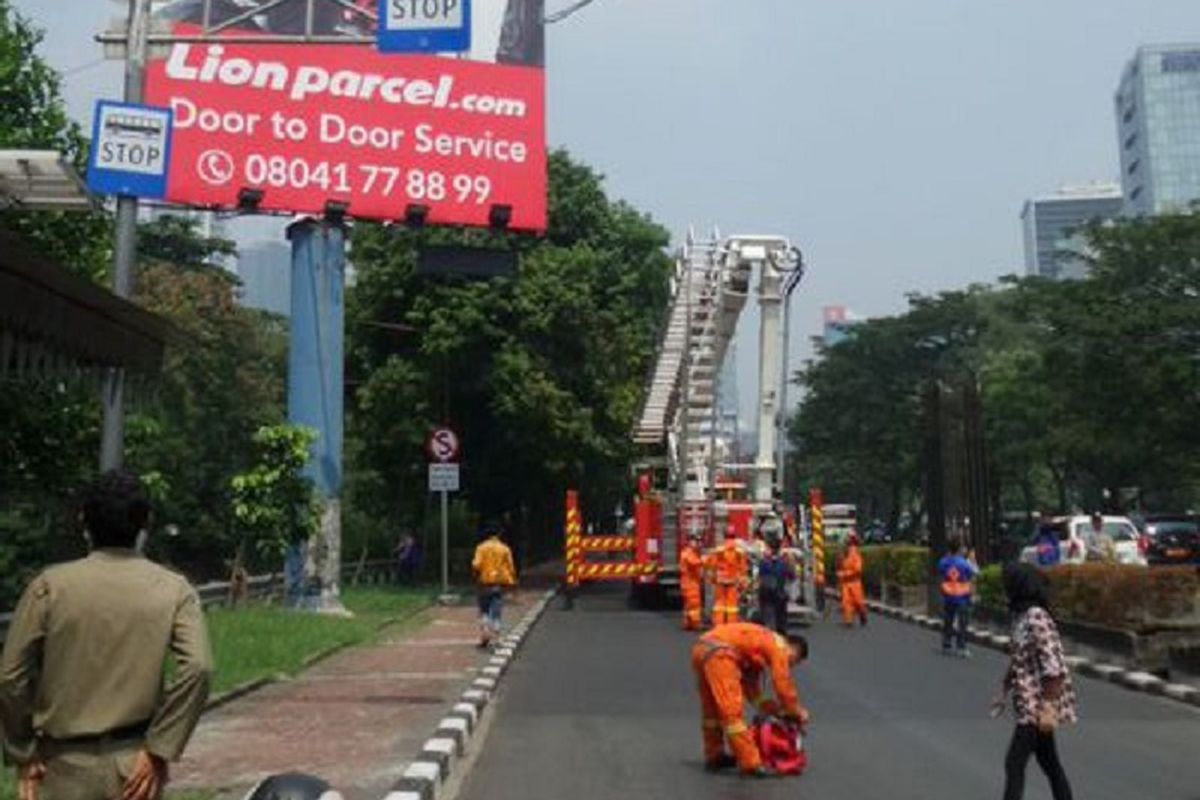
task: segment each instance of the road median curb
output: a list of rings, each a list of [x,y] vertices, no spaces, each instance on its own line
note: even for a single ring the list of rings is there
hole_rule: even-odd
[[[1200,688],[1186,684],[1172,683],[1147,671],[1128,669],[1118,665],[1098,661],[1078,655],[1067,655],[1066,660],[1070,668],[1080,675],[1110,683],[1128,690],[1161,697],[1200,708]],[[941,621],[923,614],[886,605],[878,601],[869,601],[868,606],[878,614],[903,622],[907,622],[932,631],[941,629]],[[1007,654],[1011,637],[971,625],[968,629],[968,637],[971,643]]]
[[[490,659],[439,722],[431,736],[424,741],[415,757],[383,800],[436,800],[452,774],[456,764],[466,756],[471,738],[479,729],[504,676],[519,652],[526,638],[558,591],[551,590],[539,595],[533,605],[499,642]]]

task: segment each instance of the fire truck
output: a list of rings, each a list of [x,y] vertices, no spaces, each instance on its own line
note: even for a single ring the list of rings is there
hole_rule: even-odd
[[[800,254],[785,237],[756,235],[721,237],[716,231],[701,241],[691,231],[676,256],[671,284],[669,313],[632,438],[638,449],[638,495],[635,501],[636,560],[659,565],[657,570],[634,578],[635,594],[648,601],[678,587],[680,542],[693,532],[701,536],[708,547],[720,542],[730,533],[745,538],[758,518],[770,514],[777,494],[777,415],[782,414],[782,327],[784,298],[801,275]],[[743,463],[733,458],[737,451],[728,430],[723,430],[718,413],[718,378],[743,309],[753,296],[759,306],[757,421],[757,448],[753,460]]]

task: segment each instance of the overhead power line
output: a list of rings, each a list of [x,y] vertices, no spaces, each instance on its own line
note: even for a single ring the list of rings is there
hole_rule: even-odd
[[[596,0],[577,0],[576,2],[559,11],[546,15],[544,19],[545,24],[552,24],[563,21],[594,2]]]

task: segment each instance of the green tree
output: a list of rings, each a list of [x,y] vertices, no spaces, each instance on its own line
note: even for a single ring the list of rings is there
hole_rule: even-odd
[[[71,494],[93,467],[98,447],[98,412],[89,381],[37,382],[25,380],[17,391],[9,387],[0,394],[0,527],[0,609],[9,607],[29,574],[48,561],[73,556],[82,550],[82,538],[76,535],[70,508]],[[59,78],[36,52],[42,35],[5,0],[0,0],[0,147],[56,149],[78,166],[84,162],[85,148],[77,127],[69,121],[61,98]],[[30,240],[45,256],[86,275],[102,275],[109,254],[109,223],[102,212],[68,214],[26,211],[17,207],[0,210],[0,226]]]
[[[87,145],[78,125],[68,118],[61,95],[61,78],[36,52],[43,33],[12,8],[10,0],[0,0],[0,148],[56,149],[81,172],[87,161]],[[104,276],[110,258],[111,220],[104,212],[56,212],[7,210],[0,214],[0,226],[18,233],[33,242],[46,257],[92,277]]]
[[[630,431],[667,298],[667,232],[634,209],[606,197],[599,175],[558,151],[550,156],[549,230],[544,240],[460,230],[420,230],[358,226],[351,251],[360,278],[349,299],[350,375],[355,387],[348,450],[358,455],[351,469],[349,503],[397,525],[417,528],[427,503],[422,442],[433,425],[450,422],[463,437],[465,498],[478,515],[508,519],[518,535],[518,549],[544,551],[552,547],[566,487],[581,486],[591,507],[609,509],[626,492]],[[432,280],[414,274],[418,248],[437,243],[486,245],[517,250],[521,263],[517,277],[478,282]]]
[[[317,517],[311,481],[302,472],[310,457],[310,447],[316,439],[316,431],[302,426],[282,424],[260,428],[253,437],[257,452],[257,459],[250,470],[234,476],[231,480],[233,514],[239,534],[239,563],[247,551],[253,551],[265,563],[278,563],[291,545],[307,540],[316,531]]]
[[[140,304],[167,319],[176,329],[160,375],[154,382],[152,394],[130,414],[127,461],[138,473],[162,475],[162,491],[158,506],[158,520],[178,526],[179,536],[159,540],[160,554],[198,578],[224,575],[226,561],[234,557],[239,542],[231,512],[230,478],[249,469],[257,457],[254,436],[259,429],[283,421],[287,333],[280,318],[240,306],[236,301],[237,279],[214,263],[233,252],[232,242],[196,236],[194,221],[168,217],[143,225],[135,297]]]

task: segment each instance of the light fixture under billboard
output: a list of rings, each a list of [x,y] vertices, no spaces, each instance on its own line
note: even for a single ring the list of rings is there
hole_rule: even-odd
[[[417,274],[434,277],[459,277],[485,279],[511,276],[515,274],[518,264],[518,254],[514,251],[450,245],[430,245],[421,248],[418,253],[417,266]]]

